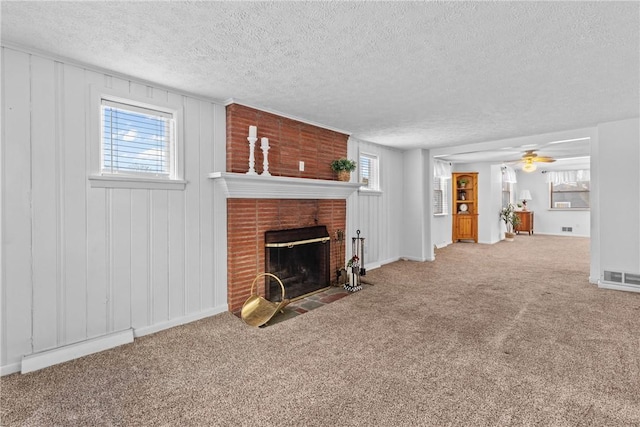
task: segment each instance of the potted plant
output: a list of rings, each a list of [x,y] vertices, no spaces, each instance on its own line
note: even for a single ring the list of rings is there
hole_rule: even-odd
[[[463,178],[458,181],[460,189],[461,188],[465,188],[468,181],[467,179]]]
[[[500,217],[504,222],[506,227],[505,238],[506,241],[513,241],[515,236],[515,228],[520,222],[520,218],[515,213],[515,209],[514,205],[510,203],[508,206],[503,208],[500,212]]]
[[[354,161],[345,158],[341,158],[333,161],[331,165],[332,170],[336,172],[338,177],[338,181],[350,181],[350,173],[356,169],[357,163]]]

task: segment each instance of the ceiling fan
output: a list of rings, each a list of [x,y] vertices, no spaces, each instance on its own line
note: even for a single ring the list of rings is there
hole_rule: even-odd
[[[519,161],[523,163],[523,171],[528,172],[532,172],[537,169],[536,162],[548,163],[555,162],[556,160],[550,157],[544,156],[538,156],[534,150],[529,150],[524,153]]]

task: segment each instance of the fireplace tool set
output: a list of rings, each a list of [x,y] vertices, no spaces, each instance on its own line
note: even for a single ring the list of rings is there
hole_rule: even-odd
[[[350,277],[348,282],[343,285],[345,289],[350,292],[355,292],[362,289],[361,282],[361,276],[366,275],[366,270],[364,267],[364,242],[365,238],[360,237],[360,230],[356,230],[357,237],[352,237],[352,256],[347,263],[347,268],[352,269],[348,275]]]

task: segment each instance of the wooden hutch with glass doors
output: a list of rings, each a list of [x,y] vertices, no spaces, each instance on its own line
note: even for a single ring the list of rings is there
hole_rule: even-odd
[[[453,227],[452,238],[453,242],[464,240],[472,240],[477,243],[478,241],[478,172],[461,172],[452,174],[452,195],[453,201],[452,212],[452,229]]]

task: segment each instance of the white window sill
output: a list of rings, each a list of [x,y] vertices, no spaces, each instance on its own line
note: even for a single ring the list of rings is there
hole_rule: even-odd
[[[358,194],[360,195],[369,196],[380,196],[384,193],[380,190],[374,190],[365,188],[361,188],[358,190]]]
[[[548,211],[590,211],[590,208],[549,208]]]
[[[433,214],[434,217],[444,217],[448,216],[448,213],[440,213],[436,214]]]
[[[184,190],[188,181],[180,180],[157,179],[126,176],[89,175],[90,184],[92,188],[117,188],[140,189],[154,189],[177,190]]]

